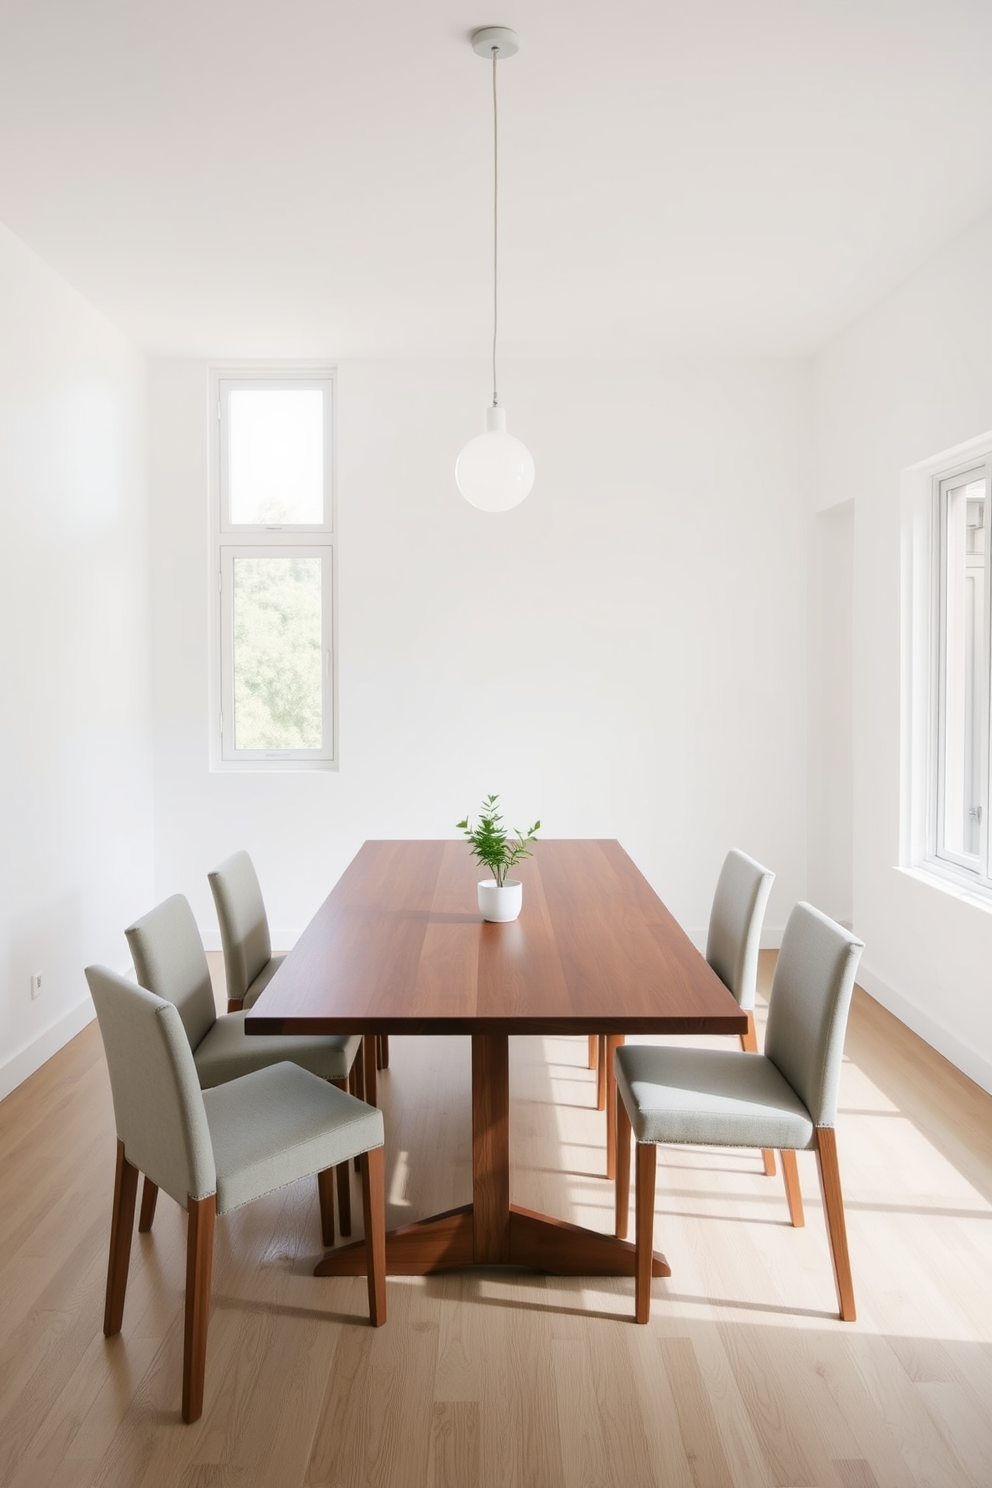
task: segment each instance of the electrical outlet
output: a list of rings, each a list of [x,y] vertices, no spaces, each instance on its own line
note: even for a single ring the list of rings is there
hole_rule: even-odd
[[[31,997],[34,999],[41,995],[43,988],[43,974],[40,970],[31,975]]]

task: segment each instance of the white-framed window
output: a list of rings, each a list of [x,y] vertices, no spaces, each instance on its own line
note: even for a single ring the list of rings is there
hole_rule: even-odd
[[[930,860],[984,890],[992,890],[989,823],[990,767],[990,703],[992,696],[992,647],[990,643],[990,516],[992,512],[992,449],[950,468],[933,472],[931,486],[933,617],[931,627],[931,791],[928,815]]]
[[[248,369],[216,373],[211,384],[216,403],[214,574],[216,584],[214,765],[221,769],[294,769],[333,766],[336,762],[335,615],[334,380],[330,371]]]

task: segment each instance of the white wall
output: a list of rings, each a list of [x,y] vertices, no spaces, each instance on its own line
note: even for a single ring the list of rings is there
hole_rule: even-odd
[[[843,924],[852,924],[854,867],[853,820],[853,604],[854,502],[849,501],[811,515],[808,565],[809,585],[809,659],[810,675],[808,765],[808,827],[810,847],[807,890],[808,900]]]
[[[6,229],[0,226],[0,634],[4,635],[0,680],[2,758],[0,769],[0,1097],[12,1089],[93,1015],[82,970],[92,960],[128,964],[121,928],[152,892],[152,818],[147,575],[146,390],[143,360],[116,331]],[[43,971],[43,995],[32,1002],[29,977]]]
[[[853,922],[867,943],[860,978],[868,989],[988,1090],[992,1085],[992,913],[900,873],[900,494],[906,468],[989,430],[992,423],[992,219],[990,214],[819,355],[814,368],[814,419],[818,510],[853,499],[855,543],[853,618]],[[822,664],[815,657],[811,686],[825,686]],[[817,832],[810,840],[811,862],[824,845]]]
[[[293,939],[367,836],[455,836],[454,823],[489,791],[500,792],[514,824],[540,816],[549,835],[618,837],[690,931],[702,935],[722,855],[736,843],[771,864],[779,873],[767,921],[772,940],[805,887],[807,373],[795,364],[626,365],[520,364],[503,369],[501,388],[511,430],[530,443],[539,475],[526,504],[502,517],[478,513],[458,496],[451,473],[458,447],[481,428],[487,387],[484,365],[347,364],[340,367],[338,420],[341,769],[334,773],[228,776],[208,772],[208,370],[201,364],[162,362],[151,373],[155,656],[156,893],[186,892],[208,937],[216,924],[204,874],[214,861],[240,845],[255,856],[277,942]]]

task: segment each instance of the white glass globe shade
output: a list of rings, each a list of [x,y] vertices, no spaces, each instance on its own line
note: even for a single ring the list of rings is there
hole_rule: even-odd
[[[456,483],[463,497],[480,510],[498,512],[509,510],[524,500],[533,486],[535,471],[533,458],[522,441],[505,432],[505,409],[493,406],[486,413],[486,432],[468,441],[458,456],[455,468]]]

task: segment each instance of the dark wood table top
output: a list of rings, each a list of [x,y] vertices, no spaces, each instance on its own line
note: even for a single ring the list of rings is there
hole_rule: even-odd
[[[369,841],[364,844],[245,1020],[247,1033],[377,1032],[466,1034],[645,1033],[741,1033],[747,1018],[622,848],[613,840],[542,840],[514,873],[523,881],[523,910],[515,923],[491,924],[480,920],[475,885],[486,875],[461,839],[429,841]]]

